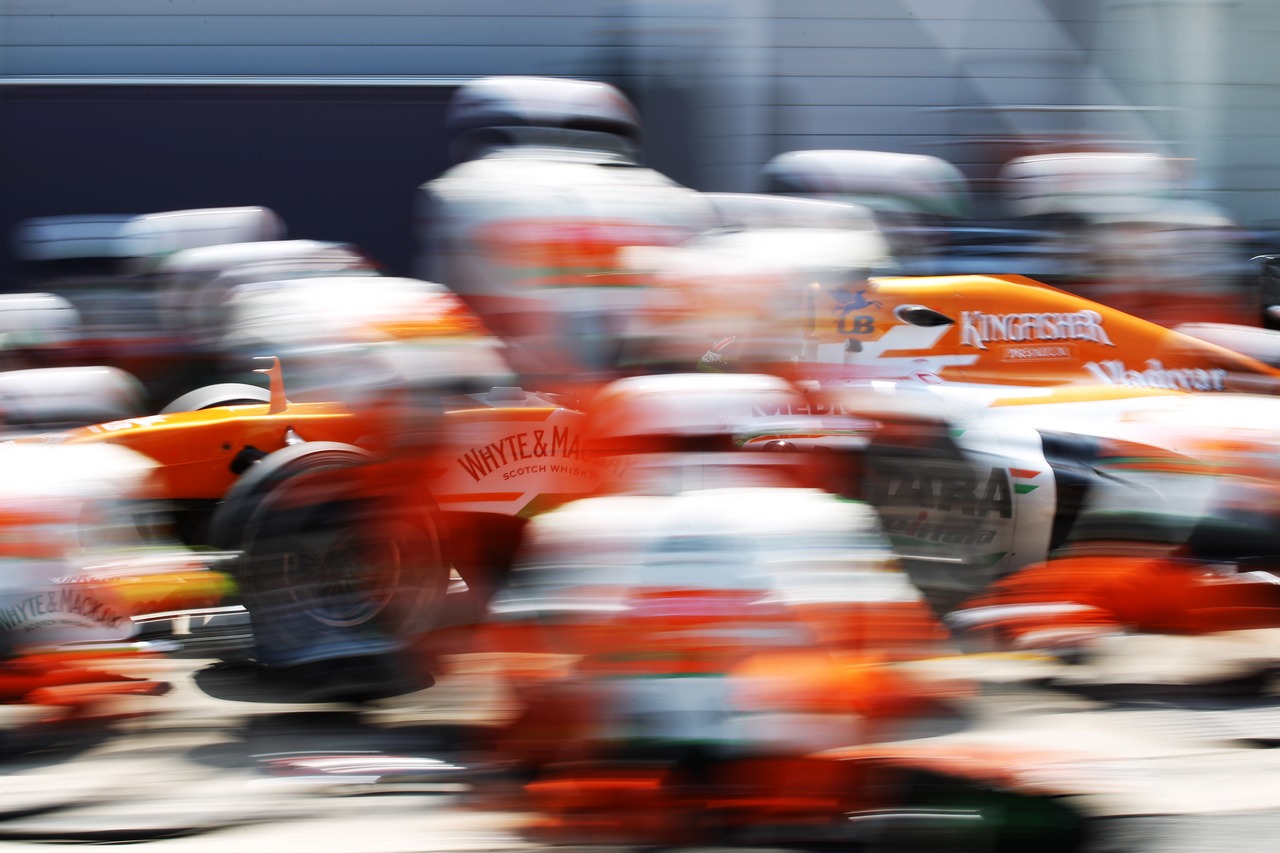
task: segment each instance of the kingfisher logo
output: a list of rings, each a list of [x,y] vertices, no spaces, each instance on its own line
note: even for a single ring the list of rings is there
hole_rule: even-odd
[[[842,313],[846,314],[853,311],[866,309],[872,307],[881,308],[881,302],[866,297],[867,289],[852,291],[841,289],[833,295]]]
[[[990,314],[978,311],[962,311],[960,325],[961,345],[987,350],[987,343],[1017,343],[1066,340],[1087,341],[1114,347],[1104,327],[1102,315],[1090,309],[1076,312],[1057,312]]]

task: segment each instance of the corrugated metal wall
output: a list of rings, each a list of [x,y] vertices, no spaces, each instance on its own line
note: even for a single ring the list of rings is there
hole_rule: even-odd
[[[464,76],[519,73],[593,77],[620,83],[638,101],[648,121],[650,162],[696,187],[718,190],[752,190],[758,167],[774,153],[795,148],[856,147],[935,154],[951,159],[980,181],[1020,144],[1064,132],[1131,140],[1195,158],[1201,191],[1252,223],[1275,219],[1280,170],[1273,155],[1280,132],[1280,57],[1271,49],[1280,26],[1280,6],[1269,0],[630,0],[366,0],[359,4],[321,0],[9,0],[0,23],[0,75],[357,75]]]
[[[358,3],[315,0],[10,0],[5,7],[3,73],[24,75],[77,74],[415,75],[570,74],[590,63],[592,52],[616,46],[621,17],[608,12],[619,4],[595,0],[552,2],[503,0],[364,0]]]

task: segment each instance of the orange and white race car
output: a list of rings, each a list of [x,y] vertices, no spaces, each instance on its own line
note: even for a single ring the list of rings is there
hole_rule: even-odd
[[[1217,392],[1275,392],[1280,370],[1265,361],[1275,359],[1276,337],[1261,329],[1202,323],[1171,329],[1022,276],[976,275],[924,277],[881,277],[868,274],[875,257],[848,249],[858,237],[843,229],[775,228],[709,234],[682,248],[668,258],[669,296],[665,306],[667,339],[689,347],[698,333],[705,342],[733,338],[706,362],[713,366],[725,360],[787,374],[800,381],[836,382],[911,379],[919,382],[1043,386],[1079,385]]]
[[[1232,467],[1274,467],[1280,372],[1272,364],[1276,335],[1263,329],[1214,325],[1168,329],[1060,289],[1017,276],[877,277],[869,271],[882,256],[864,232],[815,224],[796,213],[814,200],[752,197],[759,216],[745,227],[709,233],[674,252],[636,254],[666,285],[663,348],[695,349],[694,340],[719,341],[701,360],[703,369],[775,373],[810,390],[809,403],[788,413],[816,420],[787,441],[834,452],[830,488],[874,503],[910,571],[943,610],[1022,566],[1040,561],[1064,540],[1090,487],[1103,478],[1096,461],[1114,443],[1157,449]],[[776,207],[775,223],[769,224],[767,204]]]
[[[442,412],[414,407],[397,387],[357,405],[350,402],[294,402],[288,399],[276,364],[266,403],[247,402],[264,389],[236,384],[216,386],[189,399],[205,408],[120,419],[69,430],[14,438],[7,447],[123,448],[155,463],[153,490],[135,505],[135,515],[190,546],[212,547],[241,555],[230,566],[239,593],[221,604],[243,603],[253,622],[256,659],[287,670],[342,658],[380,658],[400,651],[439,623],[452,577],[464,579],[474,597],[486,595],[511,556],[527,516],[596,488],[597,470],[585,461],[579,427],[581,414],[514,387],[448,399]]]
[[[849,251],[849,228],[753,228],[711,233],[676,251],[679,265],[662,269],[650,340],[692,352],[726,332],[737,338],[725,357],[748,369],[783,374],[811,391],[808,403],[766,414],[795,423],[739,439],[744,446],[780,440],[836,451],[826,468],[831,489],[872,500],[909,570],[944,597],[963,596],[1046,555],[1068,531],[1082,496],[1098,476],[1093,465],[1100,439],[1144,442],[1208,458],[1245,447],[1267,458],[1280,400],[1222,391],[1274,390],[1280,370],[1226,347],[1163,328],[1031,280],[1004,277],[868,278],[853,261],[874,251],[871,240]],[[519,388],[490,388],[501,373],[467,360],[494,341],[449,291],[436,285],[420,293],[413,311],[359,319],[359,345],[291,349],[285,368],[305,362],[346,380],[345,391],[325,398],[273,375],[271,390],[239,385],[203,390],[155,415],[118,419],[58,435],[63,444],[120,444],[158,461],[161,492],[185,542],[240,551],[238,579],[255,627],[260,659],[297,667],[355,645],[382,653],[437,622],[452,570],[483,594],[498,585],[529,515],[596,488],[600,475],[581,443],[578,410]],[[421,407],[412,388],[366,373],[370,353],[389,354],[401,373],[430,385],[457,372],[489,380],[484,389]],[[287,294],[340,292],[345,283],[334,277],[283,282],[245,294],[245,316]],[[359,281],[399,291],[406,281],[365,276]],[[1212,446],[1229,426],[1236,447]],[[772,198],[810,207],[820,202]]]
[[[1155,443],[1193,456],[1241,460],[1244,451],[1270,458],[1280,400],[1262,395],[1210,393],[1213,387],[1272,383],[1277,373],[1259,361],[1031,282],[980,278],[868,281],[861,313],[849,315],[833,302],[813,333],[795,339],[820,356],[838,348],[838,361],[786,362],[778,370],[813,377],[808,403],[765,413],[780,422],[763,434],[738,436],[745,448],[780,440],[832,451],[822,466],[831,490],[871,500],[912,576],[940,602],[951,603],[1044,556],[1064,539],[1086,492],[1101,477],[1094,464],[1105,442]],[[453,398],[438,417],[370,393],[361,401],[295,402],[276,383],[272,391],[234,384],[188,399],[187,410],[113,421],[58,434],[64,444],[121,444],[158,461],[162,493],[185,541],[243,552],[238,579],[257,631],[259,656],[285,667],[308,661],[325,643],[306,637],[295,616],[340,645],[357,625],[386,623],[402,639],[438,622],[451,570],[484,595],[499,585],[528,516],[596,488],[601,474],[581,443],[579,411],[513,387]],[[1134,352],[1158,352],[1169,389],[1101,383],[1098,375],[1140,381],[1106,362],[1130,363]],[[1006,350],[1049,347],[1056,373],[1038,377],[1027,368],[1039,359],[1010,358]],[[430,360],[430,348],[414,351],[415,360]],[[334,577],[333,585],[298,581]],[[364,584],[361,596],[338,595]]]
[[[154,487],[137,515],[187,545],[234,552],[238,596],[226,604],[244,603],[253,622],[256,659],[291,671],[339,659],[360,658],[353,675],[367,682],[368,658],[385,658],[438,624],[452,579],[465,578],[466,599],[481,597],[495,584],[529,514],[596,487],[596,470],[585,462],[578,429],[579,412],[516,386],[500,345],[451,291],[430,282],[328,270],[326,275],[283,277],[233,291],[221,306],[246,353],[268,346],[286,356],[269,367],[269,386],[222,382],[182,395],[154,415],[118,404],[104,418],[63,417],[59,405],[96,399],[89,374],[56,373],[80,383],[51,398],[51,374],[32,370],[0,375],[0,389],[15,446],[126,448],[155,464]],[[7,389],[43,386],[36,402],[17,401]],[[119,372],[100,368],[100,381],[122,379]],[[66,426],[71,419],[90,425],[39,433]]]

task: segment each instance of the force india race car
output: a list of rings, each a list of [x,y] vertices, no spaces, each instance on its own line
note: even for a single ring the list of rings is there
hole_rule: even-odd
[[[1039,560],[1063,542],[1093,486],[1114,475],[1103,473],[1097,460],[1154,448],[1270,477],[1274,469],[1279,372],[1267,362],[1221,344],[1241,344],[1265,357],[1276,337],[1262,329],[1206,325],[1174,331],[1024,277],[980,276],[866,278],[839,257],[840,234],[805,228],[711,234],[666,267],[674,292],[696,294],[672,310],[669,327],[681,330],[714,328],[706,319],[726,315],[741,333],[719,342],[703,359],[704,367],[780,373],[810,391],[810,404],[797,413],[815,421],[791,441],[859,461],[830,467],[833,490],[872,501],[912,575],[943,610],[996,579]],[[751,273],[759,280],[742,279],[744,246],[752,244],[758,257],[780,256],[782,245],[807,240],[810,257],[790,269]]]
[[[462,577],[474,596],[486,595],[512,553],[525,517],[544,508],[595,489],[596,471],[583,460],[578,413],[512,387],[464,397],[429,423],[430,450],[405,447],[405,432],[389,424],[404,413],[393,404],[356,407],[336,402],[293,402],[286,398],[279,363],[270,368],[271,386],[266,403],[251,403],[264,389],[227,383],[186,398],[197,409],[110,421],[60,433],[17,439],[15,443],[124,446],[158,463],[152,502],[174,521],[164,529],[185,543],[240,553],[231,568],[242,601],[252,618],[256,659],[282,669],[330,659],[387,655],[438,624],[452,578]],[[138,517],[153,521],[159,516],[140,512]]]
[[[1272,464],[1280,402],[1269,396],[1205,392],[1273,389],[1280,372],[1251,357],[1151,324],[1028,279],[966,277],[873,280],[816,308],[804,358],[772,366],[812,391],[808,405],[764,414],[792,420],[794,425],[739,439],[749,449],[780,439],[831,451],[826,469],[834,490],[871,499],[912,576],[943,605],[1043,557],[1062,540],[1087,492],[1100,477],[1093,463],[1108,442],[1153,445],[1204,459],[1257,454],[1258,464]],[[301,665],[357,647],[378,651],[438,624],[453,571],[483,598],[501,583],[527,516],[595,489],[599,474],[581,445],[578,412],[515,388],[462,397],[431,422],[429,451],[407,450],[388,437],[396,406],[290,401],[275,369],[270,392],[244,385],[213,389],[178,411],[108,422],[59,434],[62,444],[121,444],[157,461],[161,495],[184,541],[240,552],[234,573],[253,621],[256,655],[269,665]]]

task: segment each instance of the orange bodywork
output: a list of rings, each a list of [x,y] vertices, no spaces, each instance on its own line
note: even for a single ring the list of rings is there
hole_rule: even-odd
[[[125,616],[132,617],[160,613],[168,613],[216,607],[236,588],[230,578],[222,572],[211,571],[193,560],[187,568],[176,566],[168,570],[154,572],[122,573],[115,576],[88,576],[76,579],[75,583],[61,588],[73,590],[72,594],[103,601]],[[65,597],[68,593],[60,590],[59,594]]]
[[[1071,384],[1110,385],[1195,391],[1241,391],[1275,393],[1279,371],[1255,359],[1169,329],[1113,308],[1023,276],[958,276],[879,278],[835,289],[815,284],[796,298],[792,311],[776,311],[777,300],[767,303],[772,312],[751,320],[756,335],[781,339],[802,330],[804,339],[785,364],[763,365],[767,369],[803,379],[852,379],[907,378],[931,383],[956,382],[1050,386]]]
[[[707,845],[742,836],[793,840],[841,838],[851,820],[929,808],[929,801],[920,802],[922,778],[940,786],[944,793],[934,805],[974,810],[987,792],[1007,806],[1019,797],[1051,799],[1074,792],[1064,780],[1086,778],[1088,770],[1072,771],[1085,757],[1077,753],[958,741],[952,743],[931,739],[883,744],[870,743],[814,753],[723,756],[702,764],[672,765],[643,759],[564,763],[552,766],[523,789],[537,815],[529,829],[536,838],[563,844],[620,843]],[[1031,810],[1027,824],[1018,826],[1019,816],[1003,815],[1033,839],[1056,830],[1051,815]],[[886,689],[882,671],[876,675],[875,692]],[[872,684],[847,684],[860,692]],[[1040,849],[1035,843],[1019,849]],[[901,706],[892,713],[911,712]]]
[[[826,760],[781,733],[789,732],[801,742],[819,730],[843,743],[896,738],[911,721],[936,714],[970,693],[971,685],[918,678],[893,663],[948,653],[948,635],[922,601],[781,603],[753,589],[644,588],[623,593],[624,607],[607,615],[571,616],[549,623],[523,621],[488,624],[486,651],[501,652],[524,708],[495,744],[503,757],[540,769],[537,778],[523,790],[538,817],[532,831],[550,840],[571,843],[637,842],[679,844],[707,842],[709,826],[720,832],[768,827],[783,832],[825,831],[839,825],[847,812],[896,806],[895,795],[868,762]],[[695,748],[682,759],[652,753],[659,742],[638,750],[612,731],[618,688],[699,693],[707,681],[726,685],[726,704],[718,713],[738,721],[740,742],[722,754],[723,744],[706,746],[715,759],[702,763]],[[605,600],[618,591],[595,590]]]
[[[166,694],[172,687],[167,682],[126,674],[130,667],[153,657],[144,653],[118,650],[94,652],[61,650],[33,652],[17,655],[0,663],[0,703],[30,705],[48,709],[43,723],[97,721],[104,711],[110,713],[116,699],[131,696],[154,696]]]
[[[1095,553],[1060,557],[1027,568],[1004,579],[960,609],[961,621],[975,632],[1007,645],[1031,645],[1041,638],[1086,636],[1092,633],[1121,631],[1143,633],[1204,634],[1225,631],[1280,627],[1280,584],[1248,573],[1224,573],[1178,557]]]
[[[581,412],[551,407],[479,407],[446,412],[438,426],[437,442],[427,457],[412,460],[419,487],[428,490],[443,509],[524,516],[594,490],[599,483],[599,471],[584,458],[579,425]],[[358,415],[339,403],[291,403],[276,413],[266,404],[231,406],[121,420],[77,429],[65,434],[66,443],[104,442],[122,445],[144,454],[159,463],[157,498],[176,500],[221,500],[238,476],[232,465],[246,448],[267,454],[285,447],[290,440],[340,442],[380,453],[386,437],[372,416]]]
[[[105,423],[73,430],[66,435],[66,443],[102,442],[118,444],[142,453],[159,463],[159,497],[173,499],[221,499],[237,477],[230,467],[236,456],[248,446],[266,453],[285,447],[290,431],[307,440],[358,443],[367,430],[352,413],[337,403],[291,404],[286,411],[270,414],[267,404],[221,407],[200,411],[148,416]]]
[[[874,292],[888,304],[929,297],[922,303],[958,321],[932,349],[935,354],[969,360],[942,371],[944,379],[953,370],[962,381],[1028,384],[1070,384],[1080,382],[1134,385],[1158,361],[1167,375],[1150,379],[1147,387],[1172,387],[1184,390],[1255,390],[1247,380],[1251,377],[1277,379],[1280,373],[1259,361],[1177,333],[1114,308],[1088,301],[1058,289],[1019,277],[968,277],[933,280],[888,279],[877,283]],[[1227,373],[1219,387],[1217,370]],[[1183,374],[1176,371],[1199,371],[1208,375]]]

